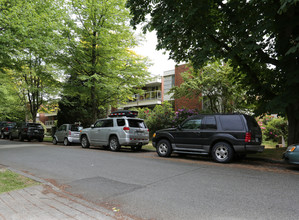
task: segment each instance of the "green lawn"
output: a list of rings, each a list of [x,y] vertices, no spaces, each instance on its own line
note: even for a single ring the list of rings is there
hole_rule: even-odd
[[[9,170],[4,169],[0,169],[0,193],[6,192],[14,190],[21,189],[26,187],[31,186],[38,184],[38,183],[30,179],[15,173]]]
[[[48,142],[52,142],[53,138],[50,136],[45,136],[43,141]]]

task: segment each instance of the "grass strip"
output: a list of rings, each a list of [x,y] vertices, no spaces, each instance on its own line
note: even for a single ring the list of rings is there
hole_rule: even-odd
[[[37,185],[38,183],[28,178],[18,174],[6,169],[2,168],[1,170],[0,168],[0,194],[6,192],[25,188],[30,186]]]

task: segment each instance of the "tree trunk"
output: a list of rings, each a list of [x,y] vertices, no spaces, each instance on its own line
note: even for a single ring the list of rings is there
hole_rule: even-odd
[[[296,104],[290,104],[287,108],[286,113],[287,111],[288,125],[288,145],[299,143],[299,103],[294,103]]]

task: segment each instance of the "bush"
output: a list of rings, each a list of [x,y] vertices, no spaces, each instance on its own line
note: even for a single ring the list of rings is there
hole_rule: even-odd
[[[272,141],[276,143],[278,142],[280,137],[283,136],[285,140],[288,136],[288,128],[287,121],[285,118],[281,117],[276,117],[268,115],[266,115],[261,118],[258,119],[258,124],[260,125],[263,135],[263,139],[267,141]]]
[[[152,110],[148,108],[144,108],[138,109],[139,114],[138,115],[139,118],[144,119],[144,120],[146,124],[149,129],[150,134],[150,138],[152,137],[153,133],[157,131],[158,130],[168,128],[173,126],[174,112],[171,104],[167,102],[163,102],[162,105],[156,105],[154,109]]]
[[[263,135],[264,133],[265,140],[269,140],[273,141],[277,143],[278,142],[280,137],[283,136],[286,140],[288,136],[288,129],[287,120],[281,117],[277,117],[279,118],[275,118],[268,122],[265,129]]]

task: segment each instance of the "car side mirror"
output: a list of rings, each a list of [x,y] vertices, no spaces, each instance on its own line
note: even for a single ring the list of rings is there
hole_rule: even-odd
[[[96,127],[93,125],[95,124],[91,125],[91,129],[92,128]]]

